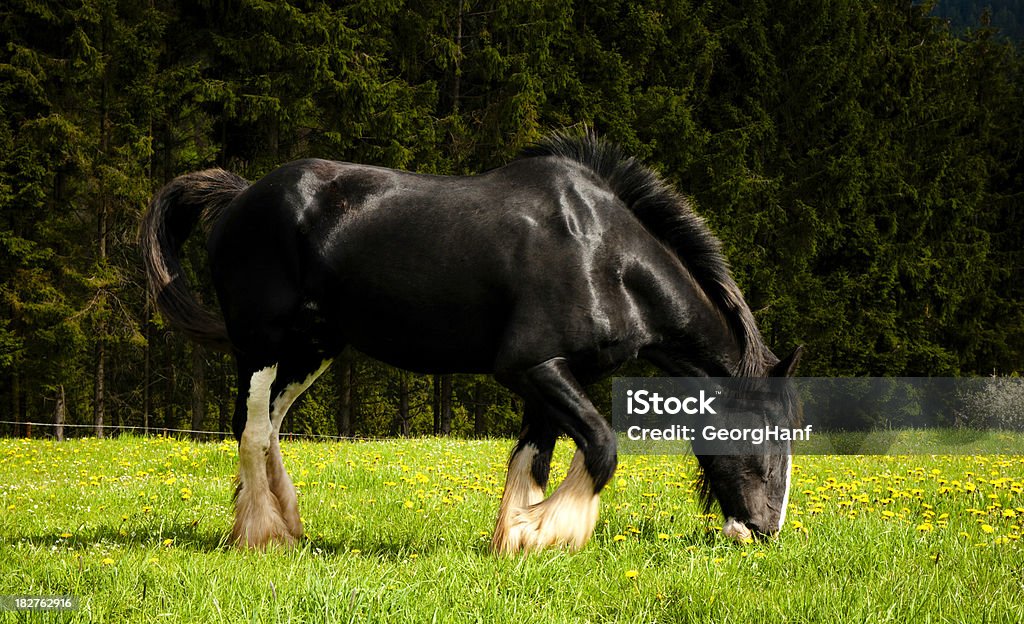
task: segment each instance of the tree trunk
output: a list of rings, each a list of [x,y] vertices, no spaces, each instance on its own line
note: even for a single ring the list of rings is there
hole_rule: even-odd
[[[54,418],[55,426],[55,436],[58,441],[64,441],[64,425],[66,417],[66,410],[65,391],[63,385],[58,385]]]
[[[220,369],[221,373],[221,388],[218,399],[218,432],[225,433],[229,431],[229,414],[231,414],[232,404],[232,396],[230,380],[231,376],[230,368],[227,364],[227,358],[222,358]]]
[[[144,350],[143,393],[143,434],[149,436],[150,414],[152,407],[152,398],[151,394],[152,390],[152,351],[151,347],[152,335],[151,310],[151,303],[149,294],[147,292],[143,318],[144,326],[144,339],[145,343]]]
[[[401,436],[408,437],[411,429],[410,424],[408,373],[400,369],[399,373],[399,408],[398,412],[399,426],[399,432]]]
[[[206,415],[206,401],[205,360],[202,347],[194,344],[191,349],[192,369],[192,377],[191,426],[191,436],[195,439],[200,439],[201,434],[197,432],[203,431]]]
[[[165,356],[166,376],[164,407],[165,412],[163,421],[165,429],[178,429],[178,421],[176,405],[176,378],[174,360],[174,341],[173,337],[166,344]]]
[[[102,337],[105,330],[102,328],[105,324],[101,320],[99,334],[96,338],[94,381],[94,400],[93,405],[95,433],[97,438],[104,438],[105,398],[105,343]]]
[[[441,430],[441,396],[442,392],[441,387],[441,379],[442,375],[432,375],[432,402],[431,404],[433,420],[432,433],[437,436]]]
[[[20,429],[20,423],[22,422],[21,413],[21,381],[20,374],[16,370],[12,376],[11,385],[12,383],[11,394],[11,403],[12,415],[14,423],[14,435],[17,436],[24,434]]]
[[[474,389],[473,417],[474,427],[474,435],[477,437],[484,437],[486,430],[484,419],[485,411],[483,397],[483,382],[478,380],[475,384]]]
[[[453,415],[452,402],[452,384],[453,378],[451,374],[441,375],[440,408],[440,435],[449,435],[451,432]]]
[[[104,438],[105,398],[106,387],[105,378],[105,346],[107,330],[106,313],[106,293],[102,286],[97,295],[99,317],[94,338],[96,341],[94,369],[94,420],[96,437]],[[109,218],[108,193],[106,192],[104,175],[98,171],[99,185],[99,204],[97,208],[97,263],[101,270],[106,268],[108,252]],[[105,160],[109,153],[109,140],[108,69],[104,69],[101,79],[99,120],[100,160]],[[100,55],[106,55],[109,23],[104,18],[100,44]]]
[[[461,86],[461,66],[462,50],[461,46],[462,38],[463,7],[462,0],[459,0],[458,14],[456,20],[455,45],[457,51],[453,69],[453,80],[451,98],[452,98],[451,111],[453,115],[458,114],[460,109],[459,105]]]
[[[340,355],[335,365],[335,372],[339,398],[335,416],[338,436],[343,437],[348,437],[352,435],[352,407],[353,365],[353,356],[351,350],[346,348]]]

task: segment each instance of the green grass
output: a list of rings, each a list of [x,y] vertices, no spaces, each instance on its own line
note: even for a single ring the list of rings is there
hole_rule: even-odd
[[[285,461],[298,487],[308,538],[297,550],[253,553],[225,547],[236,453],[233,445],[125,437],[116,440],[36,441],[0,439],[0,594],[74,594],[82,600],[79,611],[57,614],[0,613],[0,621],[195,622],[1012,622],[1024,621],[1024,546],[1019,538],[1024,517],[1024,458],[1004,456],[797,457],[787,528],[777,540],[739,546],[720,536],[720,519],[701,516],[694,495],[694,458],[678,456],[622,456],[619,471],[603,495],[601,516],[592,543],[580,553],[545,552],[522,558],[496,558],[487,550],[511,441],[408,440],[358,443],[285,443]],[[564,473],[572,448],[561,443],[555,469]]]

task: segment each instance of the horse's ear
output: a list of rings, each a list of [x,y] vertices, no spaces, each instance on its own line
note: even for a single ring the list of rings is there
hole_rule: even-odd
[[[804,350],[802,345],[796,347],[791,354],[776,364],[771,370],[769,376],[774,377],[792,377],[795,373]]]

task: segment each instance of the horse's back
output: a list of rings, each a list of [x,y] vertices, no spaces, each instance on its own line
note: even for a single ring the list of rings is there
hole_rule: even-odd
[[[631,322],[623,292],[623,274],[653,240],[610,190],[585,168],[558,158],[524,159],[475,177],[430,176],[355,164],[310,159],[287,164],[260,180],[238,198],[213,233],[211,253],[226,317],[256,317],[262,326],[279,316],[286,325],[308,325],[307,333],[337,333],[337,343],[351,344],[386,361],[415,370],[491,371],[499,358],[528,359],[541,351],[569,351],[623,339]]]

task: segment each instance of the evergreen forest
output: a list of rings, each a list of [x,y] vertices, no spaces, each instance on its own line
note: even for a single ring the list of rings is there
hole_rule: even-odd
[[[549,131],[588,125],[649,165],[689,197],[720,239],[767,342],[779,354],[804,344],[803,376],[934,376],[1009,375],[1024,368],[1024,57],[1010,29],[993,26],[992,13],[925,2],[665,0],[345,0],[5,0],[0,11],[0,435],[55,436],[51,422],[66,423],[65,435],[111,435],[125,431],[230,431],[234,379],[229,357],[194,346],[164,324],[147,295],[136,236],[140,218],[155,190],[182,173],[219,165],[253,181],[286,161],[313,156],[437,174],[474,174],[505,163]],[[356,353],[344,353],[289,416],[284,431],[315,436],[516,435],[521,404],[488,376],[421,375],[400,371]],[[202,242],[196,235],[186,249],[188,270],[205,303],[214,304]],[[600,404],[607,405],[608,384],[591,389]]]

